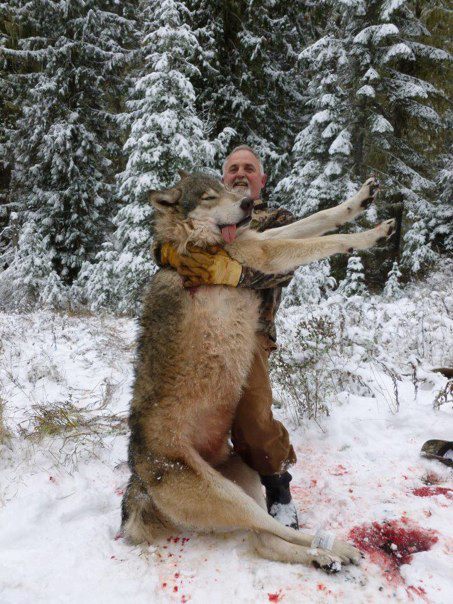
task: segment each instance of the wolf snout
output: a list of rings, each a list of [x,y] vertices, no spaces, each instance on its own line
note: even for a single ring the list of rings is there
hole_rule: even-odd
[[[241,209],[248,214],[252,214],[251,213],[253,206],[253,199],[247,197],[241,200],[240,207]]]

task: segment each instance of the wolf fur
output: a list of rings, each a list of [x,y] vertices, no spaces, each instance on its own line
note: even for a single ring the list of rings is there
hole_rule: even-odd
[[[154,276],[145,296],[129,422],[131,432],[129,450],[130,480],[123,500],[122,513],[122,531],[132,542],[152,541],[169,531],[181,530],[216,531],[251,530],[255,550],[264,557],[274,560],[318,565],[328,570],[338,569],[341,564],[358,563],[361,553],[352,546],[337,539],[330,551],[311,548],[313,536],[284,526],[268,515],[258,475],[229,450],[228,438],[236,407],[251,364],[256,344],[260,299],[253,290],[220,286],[199,287],[195,293],[185,290],[176,271],[163,269]],[[174,188],[150,193],[150,198],[157,211],[155,235],[158,242],[170,242],[183,253],[189,243],[202,247],[214,244],[222,245],[231,256],[243,264],[268,274],[291,271],[301,265],[338,253],[368,248],[391,235],[394,221],[387,221],[374,229],[356,234],[319,236],[356,217],[369,202],[371,181],[367,181],[358,194],[343,204],[292,224],[261,233],[251,232],[244,223],[251,214],[251,203],[206,174],[184,175]],[[229,244],[225,244],[222,225],[238,225],[235,239]]]

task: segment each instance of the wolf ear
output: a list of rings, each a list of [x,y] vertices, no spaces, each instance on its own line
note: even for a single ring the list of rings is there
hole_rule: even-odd
[[[190,176],[190,173],[182,169],[178,170],[178,172],[181,179],[182,180]]]
[[[157,209],[162,211],[168,208],[172,207],[177,203],[181,196],[181,191],[176,188],[171,188],[160,191],[149,191],[149,200]]]

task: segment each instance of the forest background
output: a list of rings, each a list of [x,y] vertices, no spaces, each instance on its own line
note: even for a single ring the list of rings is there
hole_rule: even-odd
[[[179,169],[210,169],[219,173],[223,158],[234,145],[247,142],[260,154],[269,177],[268,194],[271,204],[283,205],[301,217],[342,202],[373,172],[383,185],[378,201],[352,229],[361,228],[391,216],[397,217],[398,231],[385,249],[319,263],[300,270],[290,293],[292,303],[300,303],[306,295],[321,295],[338,285],[345,294],[392,289],[429,271],[439,256],[453,251],[452,221],[451,88],[451,4],[446,0],[260,0],[125,0],[10,0],[0,4],[0,309],[9,311],[41,307],[106,309],[118,313],[135,314],[143,285],[156,269],[152,256],[152,211],[146,198],[149,190],[171,186]]]

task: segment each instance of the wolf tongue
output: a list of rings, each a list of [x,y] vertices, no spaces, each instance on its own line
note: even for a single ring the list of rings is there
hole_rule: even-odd
[[[227,225],[221,228],[221,233],[224,240],[228,243],[232,243],[236,236],[236,233],[237,229],[236,225]]]

